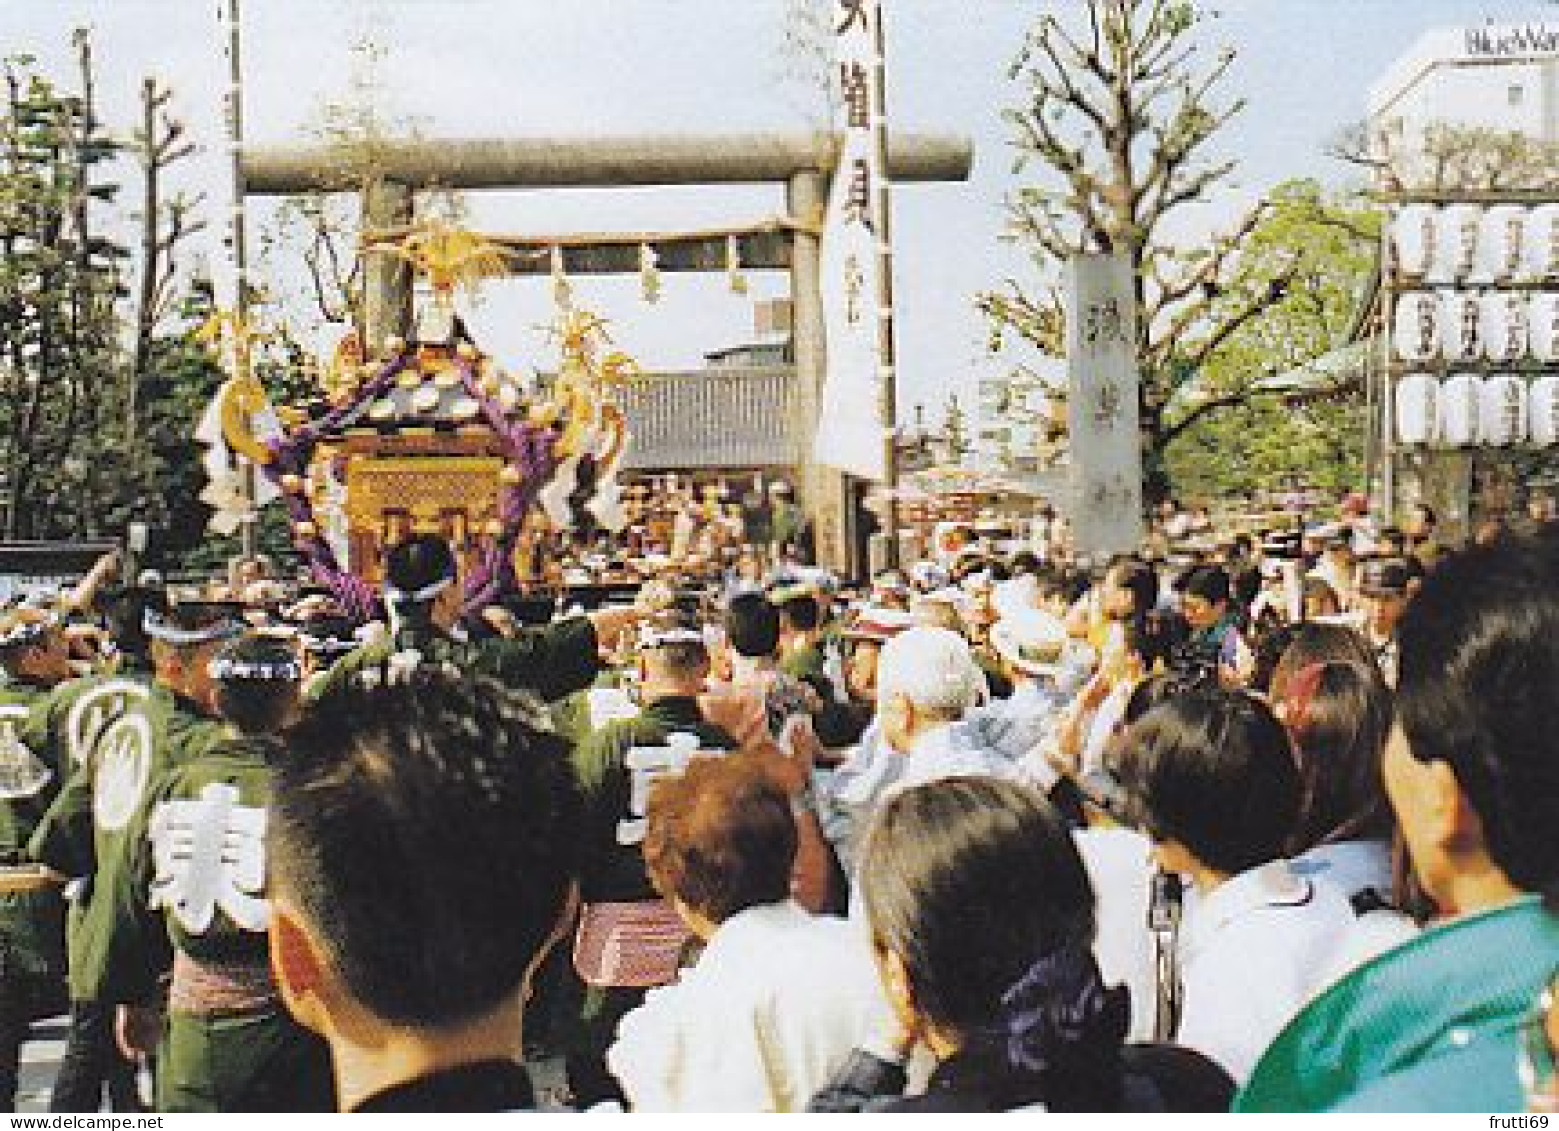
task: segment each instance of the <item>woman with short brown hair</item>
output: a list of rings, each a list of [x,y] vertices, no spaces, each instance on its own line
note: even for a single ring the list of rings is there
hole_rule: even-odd
[[[635,1111],[798,1111],[856,1045],[887,1029],[891,1022],[863,934],[841,919],[811,915],[789,897],[797,839],[792,803],[782,786],[750,755],[696,758],[681,775],[662,779],[651,790],[643,852],[650,880],[703,944],[702,954],[672,985],[651,991],[642,1006],[625,1016],[607,1060]]]

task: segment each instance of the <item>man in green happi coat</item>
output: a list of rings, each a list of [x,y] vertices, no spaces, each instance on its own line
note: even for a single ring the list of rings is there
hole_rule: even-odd
[[[363,670],[383,666],[393,654],[416,655],[419,664],[446,665],[465,675],[487,675],[508,686],[529,690],[552,702],[589,687],[600,670],[600,650],[612,647],[619,634],[643,618],[639,609],[611,609],[565,619],[542,629],[522,629],[512,636],[473,640],[459,623],[463,601],[456,559],[448,543],[435,535],[418,534],[390,548],[385,560],[385,602],[389,615],[389,630],[382,638],[359,647],[309,682],[305,693],[309,699],[318,699]]]
[[[268,961],[267,813],[273,769],[283,749],[280,734],[297,714],[303,666],[289,641],[257,632],[229,644],[211,665],[215,704],[224,722],[220,736],[190,759],[169,769],[151,784],[146,800],[130,827],[124,866],[115,873],[112,900],[117,915],[107,941],[106,974],[122,999],[156,1008],[168,977],[166,1017],[158,1033],[147,1027],[128,1034],[148,1054],[156,1044],[156,1108],[160,1111],[332,1111],[335,1106],[328,1049],[322,1040],[297,1024],[283,1006]]]
[[[71,1000],[101,1011],[128,1000],[125,988],[115,985],[107,964],[108,941],[118,914],[112,896],[115,880],[125,863],[128,829],[145,804],[151,783],[169,768],[194,758],[222,735],[212,712],[209,664],[219,646],[242,630],[233,608],[222,604],[184,603],[163,611],[148,609],[144,615],[154,679],[148,683],[133,671],[70,690],[73,699],[62,727],[73,768],[65,785],[34,832],[29,845],[30,856],[73,880],[69,941]],[[96,1092],[90,1080],[70,1085],[66,1103],[95,1109]]]
[[[49,702],[53,689],[73,676],[67,645],[55,617],[40,609],[21,607],[0,618],[0,662],[8,679],[0,691],[0,864],[13,867],[24,864],[28,839],[59,789],[59,769],[48,729]],[[64,908],[58,882],[40,875],[37,885],[0,895],[0,1109],[14,1111],[21,1049],[32,1020],[63,1004],[64,948]]]
[[[594,731],[574,749],[574,762],[585,800],[584,817],[580,831],[580,896],[583,907],[576,968],[586,984],[576,1024],[559,1023],[576,1098],[586,1105],[612,1094],[614,1086],[605,1073],[604,1055],[620,1018],[643,1000],[646,984],[640,975],[635,923],[660,919],[667,934],[680,934],[680,922],[649,881],[641,850],[648,790],[655,777],[678,772],[691,753],[732,750],[738,744],[727,732],[706,718],[698,699],[709,673],[710,658],[701,632],[668,616],[661,626],[646,629],[640,643],[641,711],[635,718],[612,722]],[[549,985],[542,991],[539,1013],[555,1006]]]
[[[92,783],[90,771],[98,741],[108,727],[131,707],[152,695],[153,674],[144,620],[147,607],[161,607],[161,594],[143,587],[123,587],[100,593],[96,602],[105,614],[114,657],[105,670],[58,685],[48,700],[48,733],[64,785],[35,831],[28,849],[32,858],[46,860],[57,873],[76,878],[66,888],[66,950],[70,972],[70,1026],[48,1107],[53,1112],[98,1112],[105,1088],[112,1111],[140,1111],[132,1066],[118,1051],[113,1034],[114,1009],[87,998],[84,974],[92,964],[81,951],[88,938],[81,929],[81,911],[94,869],[94,831],[91,816]]]

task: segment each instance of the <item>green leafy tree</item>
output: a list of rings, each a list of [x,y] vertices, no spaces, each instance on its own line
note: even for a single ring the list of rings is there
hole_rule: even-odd
[[[1364,202],[1328,199],[1312,180],[1280,184],[1268,197],[1262,219],[1248,236],[1238,270],[1215,305],[1243,309],[1265,293],[1275,272],[1282,272],[1290,281],[1258,318],[1246,321],[1226,339],[1181,393],[1180,419],[1190,422],[1169,439],[1165,465],[1178,491],[1195,497],[1251,496],[1295,481],[1326,488],[1356,487],[1364,481],[1366,346],[1350,344],[1377,255],[1379,216]]]
[[[1070,255],[1089,251],[1121,252],[1131,265],[1139,314],[1136,352],[1142,380],[1139,406],[1147,496],[1159,498],[1169,489],[1165,450],[1206,416],[1243,403],[1247,389],[1226,388],[1216,399],[1201,396],[1207,373],[1233,338],[1284,299],[1300,268],[1282,254],[1263,257],[1261,273],[1245,260],[1247,241],[1267,212],[1264,203],[1251,210],[1231,231],[1196,246],[1182,246],[1170,235],[1181,215],[1226,182],[1236,163],[1212,153],[1222,127],[1243,108],[1243,100],[1221,100],[1217,91],[1235,56],[1228,47],[1208,59],[1203,50],[1204,11],[1188,0],[1088,0],[1040,18],[1011,69],[1023,100],[1004,115],[1013,131],[1017,172],[1038,172],[1008,199],[1011,238],[1031,252],[1037,276],[1011,280],[980,298],[997,343],[1013,332],[1046,355],[1060,356],[1065,338],[1059,275]]]
[[[10,55],[0,65],[4,101],[0,108],[0,471],[5,476],[0,525],[7,537],[55,537],[95,525],[99,479],[116,453],[96,442],[114,408],[108,392],[118,386],[115,302],[122,248],[94,233],[92,202],[111,199],[115,190],[95,177],[96,168],[116,151],[103,135],[92,105],[90,42],[79,33],[76,40],[82,90],[68,95],[35,70],[30,55]]]
[[[193,429],[225,375],[196,332],[212,312],[209,286],[192,285],[177,261],[183,239],[201,228],[197,201],[163,191],[161,177],[190,150],[163,89],[150,82],[143,86],[142,120],[127,148],[141,170],[138,258],[99,233],[101,207],[114,201],[119,188],[102,171],[120,148],[106,138],[94,110],[92,45],[85,33],[76,33],[78,92],[69,94],[35,69],[32,57],[13,54],[0,64],[0,363],[0,534],[9,538],[64,538],[121,534],[132,520],[148,523],[158,556],[175,563],[210,543],[215,553],[229,552],[206,536],[209,509],[197,499],[206,482]],[[281,404],[308,400],[312,389],[298,346],[284,339],[261,351],[261,376]],[[283,516],[269,521],[263,546],[278,555],[288,549]],[[134,296],[121,284],[133,265]]]

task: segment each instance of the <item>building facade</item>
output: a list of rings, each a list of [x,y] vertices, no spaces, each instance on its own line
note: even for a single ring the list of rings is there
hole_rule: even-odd
[[[1377,151],[1402,159],[1401,178],[1411,183],[1420,179],[1430,158],[1424,141],[1438,125],[1520,134],[1540,143],[1559,144],[1559,24],[1536,20],[1529,23],[1438,28],[1426,32],[1369,88],[1367,104],[1371,141]]]

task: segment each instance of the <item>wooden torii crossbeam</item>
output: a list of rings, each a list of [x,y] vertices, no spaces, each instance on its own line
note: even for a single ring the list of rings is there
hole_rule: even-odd
[[[828,133],[783,133],[691,134],[426,140],[375,143],[371,156],[374,172],[385,179],[418,186],[435,185],[457,189],[540,187],[630,187],[783,182],[800,172],[829,172],[835,163],[835,140]],[[245,192],[256,195],[284,195],[313,190],[354,191],[361,186],[363,161],[348,148],[313,145],[251,146],[244,151],[242,168]],[[966,136],[895,133],[890,137],[889,166],[893,180],[907,182],[966,180],[972,160],[972,144]]]

